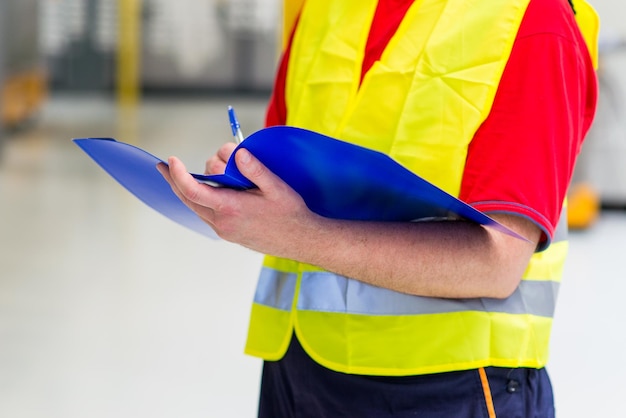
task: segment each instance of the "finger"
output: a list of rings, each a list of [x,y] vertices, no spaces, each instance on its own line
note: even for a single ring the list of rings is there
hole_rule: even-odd
[[[205,164],[205,174],[220,174],[225,172],[225,168],[228,161],[233,151],[236,147],[236,144],[230,142],[224,144],[218,149],[217,153],[207,160]]]
[[[215,212],[210,208],[202,206],[189,200],[179,188],[170,174],[170,166],[162,162],[157,165],[157,169],[169,184],[173,192],[178,198],[182,202],[198,215],[202,219],[214,229],[215,229],[214,221],[215,217]]]
[[[210,208],[214,208],[214,197],[212,193],[212,188],[198,183],[187,171],[183,163],[177,157],[171,157],[168,159],[169,169],[169,175],[171,180],[171,184],[174,191],[183,201],[196,204],[202,207]]]
[[[229,142],[224,144],[218,149],[217,155],[222,161],[227,162],[235,149],[237,145],[233,142]]]
[[[235,160],[238,168],[242,174],[256,185],[259,189],[265,193],[274,191],[278,188],[285,184],[283,181],[264,165],[246,149],[240,148],[235,155]]]
[[[159,172],[170,186],[172,190],[176,195],[179,199],[185,202],[184,198],[178,189],[172,178],[170,174],[170,167],[165,163],[159,162],[156,167]]]
[[[171,183],[171,178],[169,174],[169,167],[163,162],[159,162],[156,167],[159,172],[164,178],[168,183]]]
[[[218,174],[224,174],[226,167],[226,162],[222,160],[216,155],[206,161],[205,166],[205,170],[204,175]]]
[[[189,205],[192,203],[187,201],[187,200],[180,190],[170,174],[170,166],[162,162],[157,164],[156,168],[164,178],[170,186],[175,195],[185,204]]]

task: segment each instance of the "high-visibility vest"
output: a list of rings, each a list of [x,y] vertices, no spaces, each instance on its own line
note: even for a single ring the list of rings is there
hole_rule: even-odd
[[[292,43],[286,83],[287,124],[306,128],[389,154],[407,168],[451,194],[458,197],[469,143],[488,114],[529,0],[493,0],[486,2],[415,0],[378,62],[374,63],[360,84],[360,70],[370,23],[377,5],[377,0],[317,0],[305,2]],[[550,247],[534,255],[516,291],[504,301],[487,298],[464,299],[430,298],[405,294],[363,283],[303,263],[269,256],[264,261],[252,309],[246,353],[272,361],[283,357],[294,330],[307,353],[319,364],[339,372],[376,375],[414,375],[491,366],[510,367],[541,367],[546,364],[552,320],[567,248],[566,221],[562,219]]]

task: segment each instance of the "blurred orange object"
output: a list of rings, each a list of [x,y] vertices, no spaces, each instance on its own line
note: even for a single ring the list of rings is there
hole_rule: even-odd
[[[568,214],[568,225],[570,229],[585,229],[593,225],[599,216],[600,208],[600,201],[598,193],[587,183],[579,183],[581,184],[572,185],[569,192],[568,197],[567,216]]]
[[[1,88],[0,100],[2,100],[0,119],[1,124],[8,127],[15,126],[26,120],[38,111],[47,96],[47,82],[46,77],[43,71],[35,70],[8,76]]]

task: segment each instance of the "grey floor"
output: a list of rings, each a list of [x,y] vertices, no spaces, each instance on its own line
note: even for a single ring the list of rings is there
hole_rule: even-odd
[[[141,204],[101,171],[69,139],[76,137],[111,136],[140,146],[161,157],[177,154],[194,170],[202,170],[204,158],[231,136],[225,111],[228,104],[236,106],[244,131],[251,132],[262,127],[264,99],[148,100],[134,114],[120,113],[110,99],[94,97],[52,97],[36,122],[4,139],[0,159],[0,417],[20,418],[145,417],[251,417],[255,415],[261,362],[242,354],[247,322],[260,255],[224,242],[212,241],[176,225]],[[622,393],[625,388],[626,306],[624,302],[626,213],[605,211],[594,228],[574,234],[554,327],[550,370],[555,386],[558,417],[623,417]]]

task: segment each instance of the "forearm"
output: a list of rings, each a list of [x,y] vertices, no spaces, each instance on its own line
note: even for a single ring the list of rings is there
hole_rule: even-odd
[[[414,223],[385,223],[344,221],[318,218],[308,224],[301,233],[294,235],[288,240],[284,256],[315,265],[330,271],[374,285],[406,293],[434,297],[464,298],[471,297],[506,297],[516,288],[539,238],[539,229],[527,220],[517,217],[500,215],[498,220],[531,240],[526,242],[469,222],[453,221]]]
[[[406,293],[425,296],[454,298],[487,297],[503,298],[512,293],[517,286],[540,237],[540,230],[534,223],[519,216],[507,215],[494,215],[496,220],[529,240],[525,241],[469,222],[456,221],[412,223],[365,222],[327,219],[312,213],[299,195],[245,151],[241,150],[236,155],[238,168],[259,187],[243,192],[200,185],[187,173],[181,162],[171,157],[169,169],[161,164],[159,169],[179,198],[193,210],[224,239],[240,244],[256,251],[315,265],[338,274],[375,285]]]

